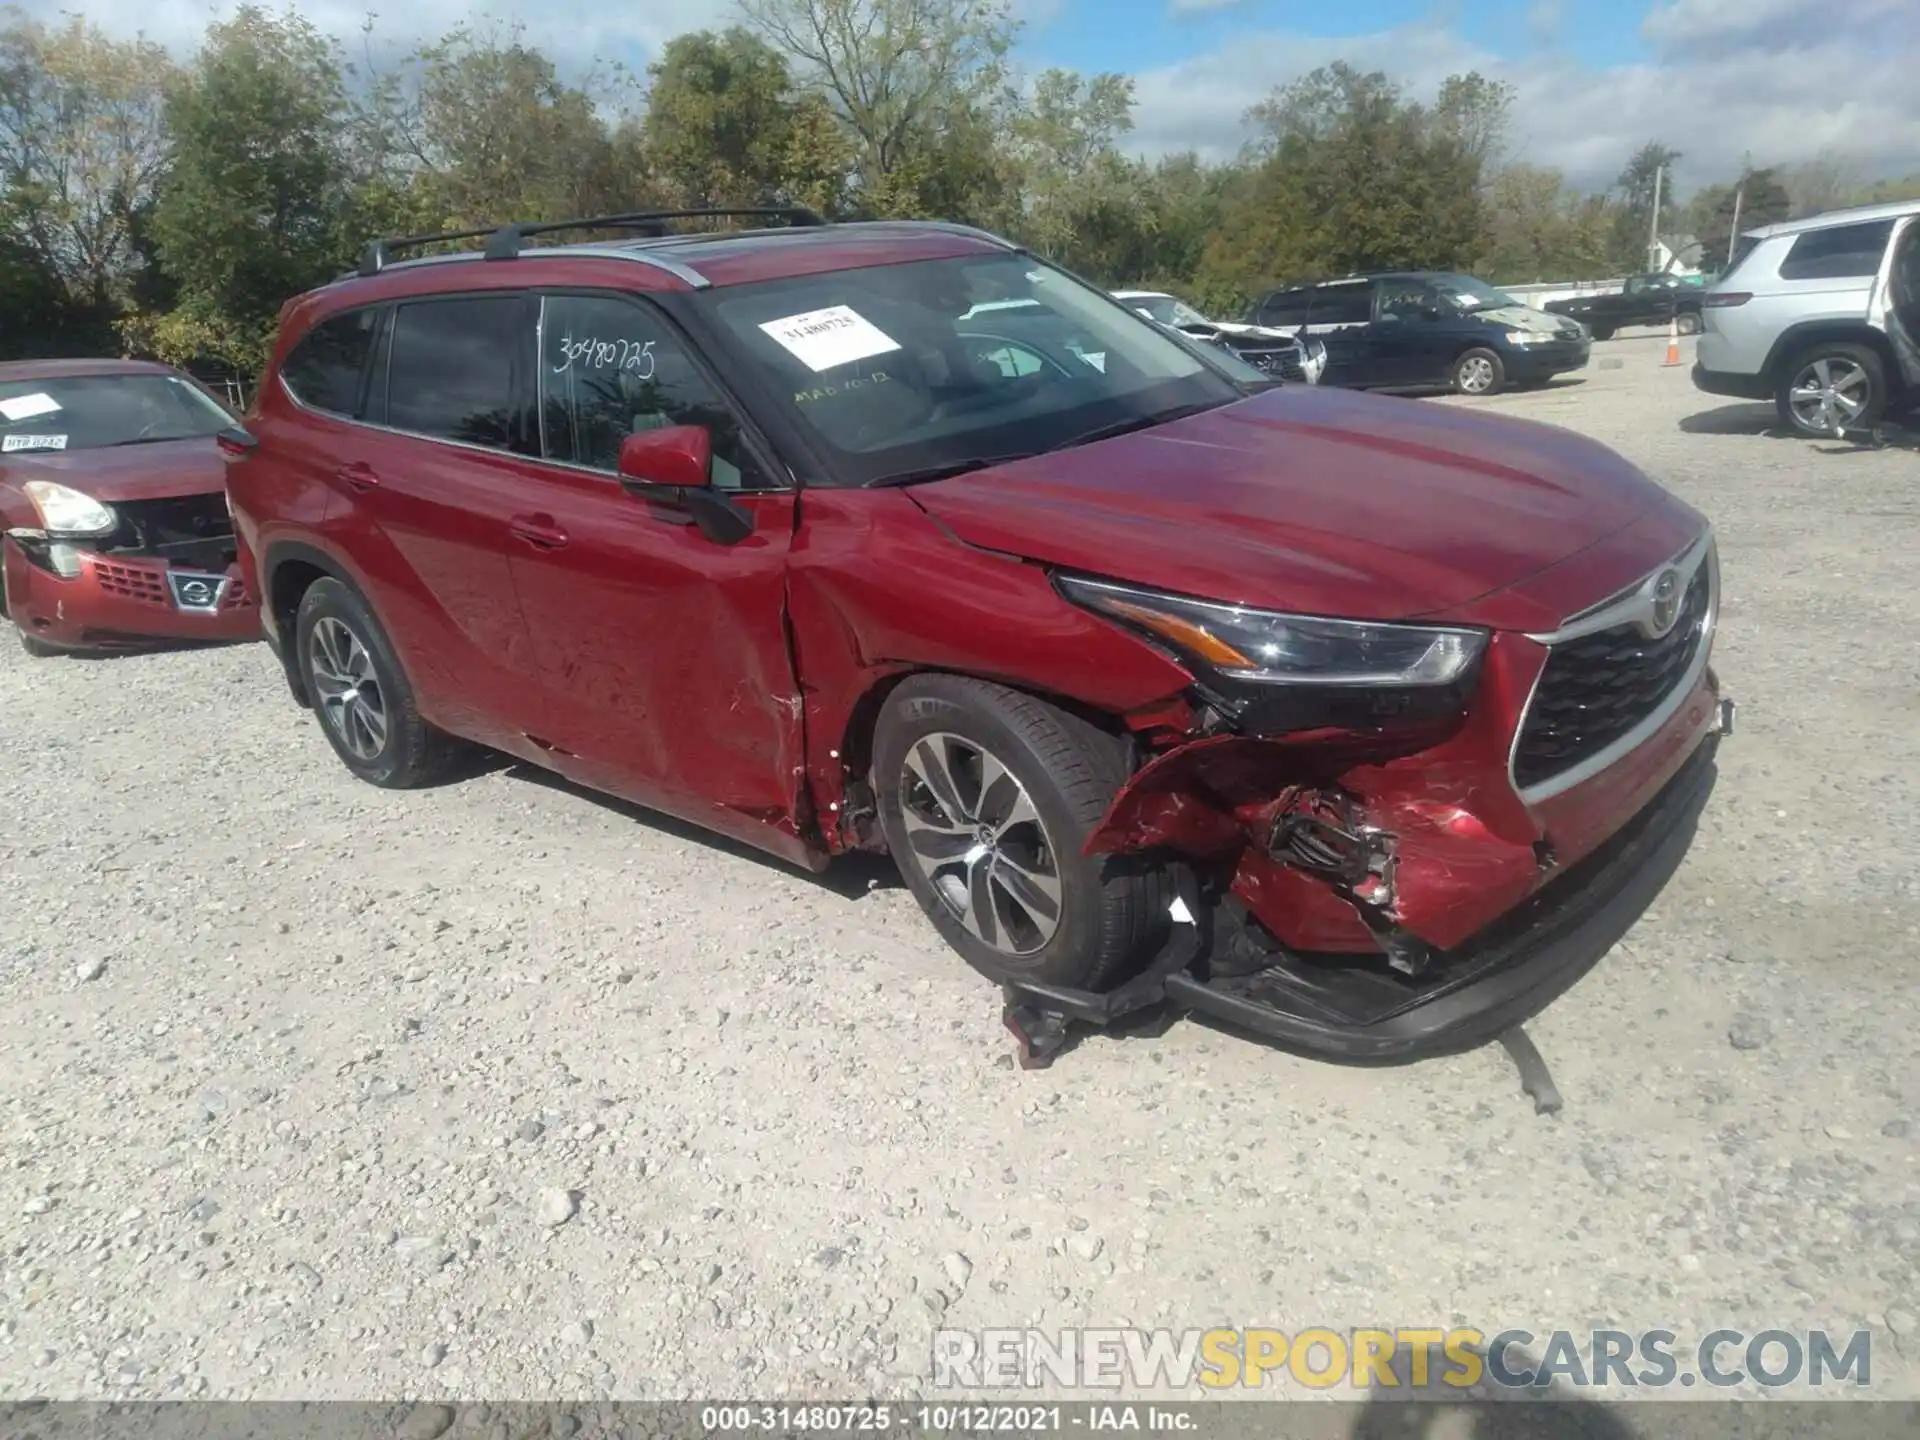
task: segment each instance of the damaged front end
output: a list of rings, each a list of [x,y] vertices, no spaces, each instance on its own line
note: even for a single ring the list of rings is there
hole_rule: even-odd
[[[1307,1052],[1364,1064],[1405,1060],[1483,1045],[1524,1022],[1584,974],[1637,920],[1683,858],[1715,777],[1714,752],[1733,715],[1708,664],[1713,612],[1705,600],[1656,639],[1636,638],[1629,662],[1609,656],[1610,729],[1598,729],[1593,705],[1560,704],[1578,691],[1563,673],[1614,643],[1610,631],[1587,629],[1558,656],[1551,637],[1493,634],[1481,658],[1471,701],[1371,727],[1342,723],[1260,734],[1261,711],[1202,700],[1196,731],[1162,745],[1119,793],[1086,844],[1088,854],[1156,856],[1191,875],[1199,903],[1187,906],[1204,935],[1192,964],[1168,971],[1159,987],[1167,998]],[[1561,768],[1547,779],[1515,780],[1515,757],[1558,748]]]
[[[218,493],[126,499],[98,507],[103,522],[84,532],[70,533],[50,525],[9,529],[6,577],[9,615],[31,638],[63,648],[114,648],[163,640],[226,640],[251,638],[258,633],[258,605],[239,575],[232,523],[223,494]]]

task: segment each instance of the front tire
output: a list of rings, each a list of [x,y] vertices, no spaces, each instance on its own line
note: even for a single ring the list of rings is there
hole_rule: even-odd
[[[1595,325],[1590,327],[1592,341],[1601,342],[1610,340],[1614,337],[1615,329],[1610,325]]]
[[[1875,350],[1855,344],[1827,343],[1811,347],[1782,369],[1775,395],[1777,412],[1783,424],[1803,436],[1832,436],[1836,429],[1867,429],[1881,418],[1888,393],[1884,364]]]
[[[874,734],[873,777],[882,832],[908,887],[947,942],[975,969],[997,981],[1014,979],[1096,990],[1121,981],[1163,934],[1174,888],[1166,871],[1082,854],[1083,844],[1130,773],[1127,743],[1041,700],[996,684],[965,677],[927,674],[904,681],[889,697]]]
[[[1678,333],[1683,336],[1690,336],[1697,335],[1702,327],[1701,315],[1694,312],[1682,312],[1677,317],[1676,322]]]
[[[338,579],[318,579],[302,596],[295,622],[296,657],[302,678],[326,738],[343,763],[359,778],[382,788],[417,788],[445,777],[462,751],[457,741],[428,725],[419,715],[411,688],[389,641],[365,600]]]
[[[1505,383],[1504,365],[1499,355],[1490,349],[1476,347],[1465,352],[1455,360],[1452,373],[1453,387],[1457,393],[1476,396],[1489,396],[1499,393]]]

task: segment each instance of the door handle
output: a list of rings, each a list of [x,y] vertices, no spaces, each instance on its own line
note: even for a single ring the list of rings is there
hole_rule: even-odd
[[[378,488],[381,482],[377,473],[366,462],[354,461],[341,465],[335,472],[337,477],[356,490],[363,491]]]
[[[515,516],[509,522],[509,529],[514,536],[540,548],[553,549],[564,547],[569,539],[567,531],[546,514]]]

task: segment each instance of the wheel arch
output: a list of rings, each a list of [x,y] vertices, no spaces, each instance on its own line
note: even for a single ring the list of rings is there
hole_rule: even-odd
[[[1807,350],[1822,344],[1853,344],[1872,349],[1882,360],[1889,389],[1897,395],[1906,389],[1897,354],[1885,333],[1862,321],[1850,320],[1805,321],[1788,328],[1775,340],[1762,372],[1770,385],[1778,385],[1784,377],[1784,372]]]
[[[1137,768],[1144,755],[1136,732],[1124,715],[1052,690],[1024,678],[935,665],[902,664],[874,676],[854,700],[834,742],[835,761],[851,797],[857,786],[862,803],[870,786],[875,735],[887,702],[902,684],[921,676],[949,676],[997,685],[1046,703],[1129,745],[1130,768]],[[860,843],[885,848],[875,826],[870,837],[860,837]]]
[[[324,578],[335,579],[365,596],[365,589],[351,569],[339,557],[309,543],[288,540],[270,544],[260,562],[262,604],[271,617],[278,643],[274,646],[295,701],[308,709],[312,704],[294,652],[294,623],[302,598],[315,582]]]

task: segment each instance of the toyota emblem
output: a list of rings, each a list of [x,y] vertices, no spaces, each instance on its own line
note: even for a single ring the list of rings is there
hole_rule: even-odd
[[[1652,593],[1651,628],[1655,636],[1665,635],[1674,625],[1680,610],[1681,592],[1679,571],[1669,568],[1661,574],[1656,581]]]

